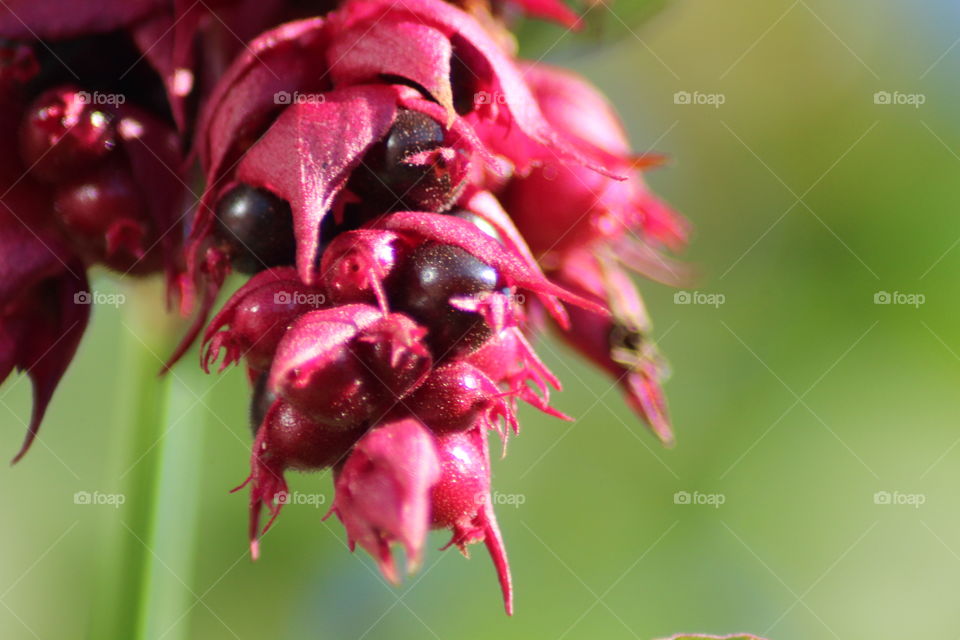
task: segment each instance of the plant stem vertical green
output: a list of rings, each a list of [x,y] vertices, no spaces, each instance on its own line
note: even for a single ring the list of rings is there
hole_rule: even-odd
[[[96,580],[95,605],[91,613],[88,637],[175,640],[187,637],[188,617],[183,614],[194,604],[191,588],[198,500],[204,405],[197,401],[198,375],[187,365],[160,377],[161,358],[168,355],[175,329],[154,310],[161,293],[148,285],[138,285],[131,293],[123,324],[124,343],[118,397],[128,418],[119,431],[115,465],[126,501],[118,516],[103,530]]]

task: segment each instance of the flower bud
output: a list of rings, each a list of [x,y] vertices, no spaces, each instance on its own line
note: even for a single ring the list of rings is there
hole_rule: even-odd
[[[408,570],[413,571],[419,564],[430,520],[431,490],[441,475],[434,437],[418,420],[406,418],[379,425],[372,429],[359,440],[337,476],[335,483],[336,495],[332,510],[345,526],[351,550],[358,544],[372,555],[386,578],[396,584],[398,577],[390,545],[395,542],[401,544],[406,550]]]
[[[250,484],[250,513],[249,532],[252,556],[256,559],[259,552],[259,539],[270,527],[280,512],[287,489],[284,473],[287,469],[314,470],[332,466],[342,461],[362,431],[341,431],[331,430],[305,416],[283,400],[274,400],[256,432],[251,459],[251,474],[234,492]],[[265,506],[271,515],[269,522],[260,530],[260,515]],[[263,399],[257,398],[255,403]]]
[[[667,376],[667,366],[649,336],[652,328],[640,296],[628,275],[614,265],[607,265],[603,276],[593,256],[580,252],[555,276],[558,282],[581,295],[607,304],[613,311],[612,316],[603,316],[577,308],[569,307],[570,329],[558,332],[561,338],[616,380],[623,391],[628,405],[644,420],[659,439],[666,445],[673,445],[674,438],[661,385]]]
[[[494,515],[490,493],[490,477],[489,454],[485,431],[479,427],[468,430],[449,433],[438,437],[437,450],[441,468],[440,476],[431,493],[431,527],[436,528],[450,528],[453,536],[447,546],[455,545],[467,556],[466,544],[485,542],[498,573],[507,614],[512,616],[512,582],[507,558],[501,535]]]
[[[402,314],[384,315],[374,307],[366,305],[344,305],[308,313],[298,319],[280,342],[270,374],[270,387],[299,410],[312,418],[333,428],[348,429],[380,419],[404,395],[420,384],[430,370],[432,358],[421,340],[426,331]]]
[[[203,336],[203,343],[207,346],[202,363],[206,371],[223,350],[227,350],[219,371],[242,358],[246,358],[248,366],[257,371],[266,371],[270,368],[277,346],[291,324],[297,317],[326,305],[326,295],[318,288],[305,285],[298,278],[295,269],[288,267],[279,267],[258,273],[235,293],[210,323]]]
[[[623,126],[607,100],[593,87],[575,74],[538,63],[524,65],[524,74],[547,121],[563,133],[564,138],[585,155],[614,168],[618,174],[630,176],[625,179],[614,179],[583,166],[552,160],[511,181],[503,195],[504,204],[535,253],[562,252],[566,249],[587,246],[596,241],[615,239],[639,233],[649,242],[663,244],[675,249],[683,246],[686,236],[686,223],[652,194],[635,169],[658,163],[658,159],[631,154]],[[551,224],[543,224],[543,210],[545,206],[550,209]]]

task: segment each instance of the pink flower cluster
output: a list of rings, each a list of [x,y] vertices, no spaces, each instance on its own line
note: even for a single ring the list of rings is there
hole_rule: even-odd
[[[406,550],[408,570],[418,566],[429,529],[450,529],[450,546],[485,542],[497,569],[508,613],[512,611],[512,586],[504,544],[492,509],[489,430],[506,439],[518,430],[518,402],[564,419],[548,402],[560,383],[535,354],[529,338],[548,326],[618,381],[629,403],[665,444],[673,439],[660,386],[665,368],[649,337],[650,322],[626,268],[669,283],[681,280],[684,270],[661,253],[683,247],[687,225],[648,190],[639,173],[660,159],[631,152],[619,120],[603,97],[582,79],[565,71],[516,59],[507,36],[489,12],[472,13],[440,0],[346,0],[322,16],[277,22],[245,0],[233,3],[236,30],[263,31],[219,70],[210,61],[231,52],[211,45],[196,55],[212,25],[205,11],[162,12],[158,2],[125,3],[113,21],[79,10],[76,25],[55,24],[47,2],[34,3],[22,25],[49,24],[51,35],[126,27],[138,44],[167,27],[149,60],[166,93],[166,121],[156,123],[135,105],[96,109],[78,102],[79,88],[60,84],[17,106],[21,155],[0,187],[29,199],[30,221],[19,225],[0,214],[0,244],[14,246],[28,230],[39,242],[48,217],[67,248],[48,254],[23,244],[23,258],[0,260],[0,320],[11,345],[0,343],[0,380],[15,366],[29,370],[38,387],[38,416],[77,345],[87,312],[57,302],[86,286],[79,273],[93,262],[132,272],[166,268],[174,291],[197,319],[170,361],[175,361],[200,337],[204,369],[242,362],[250,374],[254,440],[248,479],[252,554],[285,502],[285,471],[332,469],[336,495],[331,510],[343,523],[350,543],[367,549],[390,580],[398,580],[392,545]],[[30,93],[31,53],[15,43],[4,47],[0,79]],[[197,157],[206,186],[182,234],[175,213],[192,158]],[[524,0],[517,5],[572,26],[577,16],[553,0]],[[250,276],[211,319],[219,292],[234,271]],[[30,363],[62,334],[67,337],[48,367]],[[80,173],[97,188],[95,197],[70,182]],[[158,171],[144,160],[144,148],[174,171]],[[0,12],[0,36],[19,29]],[[176,177],[176,184],[157,184],[157,174]]]

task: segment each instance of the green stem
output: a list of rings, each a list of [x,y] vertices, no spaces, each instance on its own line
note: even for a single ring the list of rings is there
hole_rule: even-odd
[[[187,636],[188,624],[183,614],[192,606],[191,587],[199,485],[203,408],[190,388],[202,388],[198,368],[185,365],[164,376],[158,376],[162,358],[170,352],[169,336],[176,333],[163,318],[158,318],[155,307],[160,294],[156,290],[132,291],[132,302],[123,324],[124,351],[119,396],[129,418],[118,427],[117,471],[126,501],[116,520],[105,524],[88,637],[177,640]]]
[[[151,639],[162,637],[171,640],[187,637],[188,621],[185,614],[194,602],[192,587],[196,534],[198,529],[200,472],[202,459],[202,405],[192,388],[202,388],[200,368],[184,366],[169,382],[166,417],[167,432],[160,444],[159,462],[153,490],[149,538],[144,540],[148,549],[142,569],[136,638]]]

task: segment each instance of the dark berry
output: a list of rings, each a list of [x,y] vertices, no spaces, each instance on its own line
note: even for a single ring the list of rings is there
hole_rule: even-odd
[[[266,268],[293,264],[295,260],[295,244],[292,213],[289,204],[269,191],[240,183],[222,196],[216,207],[217,235],[221,247],[229,254],[234,269],[246,274],[254,274]]]
[[[270,383],[286,401],[312,419],[334,430],[347,430],[378,421],[405,395],[422,382],[431,369],[432,359],[427,348],[420,340],[426,331],[406,316],[394,313],[385,316],[375,307],[364,305],[342,305],[306,314],[295,322],[279,345],[270,374]]]
[[[456,198],[451,176],[444,160],[440,157],[426,164],[412,164],[411,159],[417,154],[439,148],[444,145],[445,135],[443,127],[430,117],[417,111],[401,110],[385,138],[371,149],[351,178],[350,188],[366,202],[367,217],[373,217],[389,211],[402,210],[443,211]]]
[[[409,157],[421,152],[437,148],[443,145],[445,134],[442,126],[426,114],[409,110],[400,110],[385,140],[384,161],[388,168],[394,168],[405,162]]]
[[[438,360],[472,351],[480,347],[492,332],[478,313],[455,308],[450,303],[451,298],[476,296],[493,292],[498,286],[498,271],[457,247],[426,242],[411,253],[406,264],[388,290],[392,303],[399,310],[409,313],[429,330],[426,340]]]

